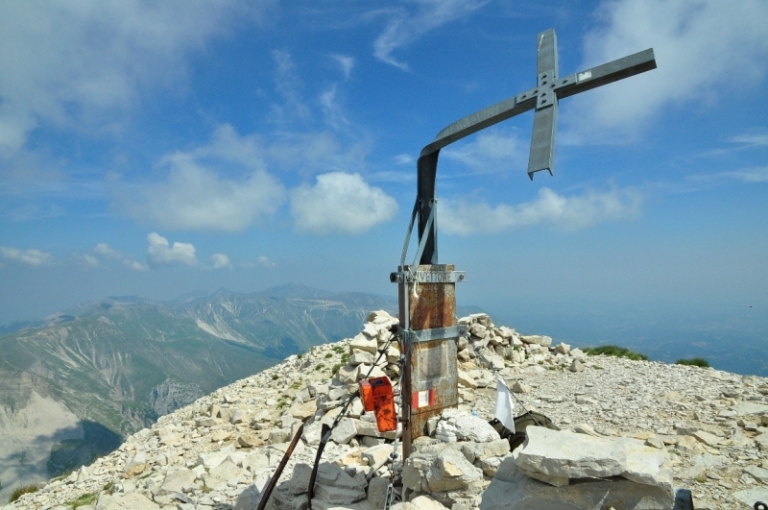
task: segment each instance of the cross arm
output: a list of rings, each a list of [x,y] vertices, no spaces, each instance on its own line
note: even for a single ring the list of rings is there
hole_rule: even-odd
[[[557,66],[556,38],[554,29],[539,33],[537,55],[538,69],[537,86],[522,93],[471,114],[449,125],[437,134],[436,138],[422,149],[417,164],[417,201],[415,211],[419,214],[418,235],[424,247],[419,264],[437,264],[437,221],[433,213],[437,164],[440,150],[448,145],[474,133],[517,115],[535,109],[534,126],[528,170],[528,175],[532,179],[535,172],[546,169],[552,174],[552,164],[558,100],[566,97],[657,68],[653,48],[561,78],[558,77]]]
[[[560,99],[629,77],[657,68],[654,51],[652,48],[579,72],[557,80],[555,88],[558,99]]]
[[[485,108],[467,116],[451,124],[439,132],[433,141],[422,149],[421,156],[433,153],[450,144],[474,133],[532,109],[536,106],[536,97],[537,89],[535,88]]]
[[[538,88],[534,88],[471,114],[451,124],[439,132],[433,141],[422,149],[421,156],[434,153],[454,142],[488,127],[535,108]],[[563,98],[657,68],[653,49],[648,49],[629,56],[558,79],[554,88],[558,99]]]

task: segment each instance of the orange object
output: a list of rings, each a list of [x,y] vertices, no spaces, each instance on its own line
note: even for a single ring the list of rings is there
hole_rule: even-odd
[[[379,432],[393,431],[397,429],[397,418],[394,400],[394,395],[391,383],[388,377],[381,377],[359,382],[365,412],[374,411]]]
[[[366,412],[370,412],[374,411],[373,389],[370,382],[367,380],[363,380],[359,382],[361,394],[361,399],[363,403],[364,409]]]

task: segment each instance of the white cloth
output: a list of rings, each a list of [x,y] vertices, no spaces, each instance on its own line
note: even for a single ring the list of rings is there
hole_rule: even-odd
[[[514,417],[514,406],[511,395],[510,390],[501,376],[496,373],[497,383],[497,390],[495,412],[495,417],[509,430],[514,433],[515,432]]]

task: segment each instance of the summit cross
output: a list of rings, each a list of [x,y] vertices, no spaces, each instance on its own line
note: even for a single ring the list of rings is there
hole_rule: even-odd
[[[419,216],[418,232],[420,241],[424,241],[424,248],[419,258],[419,264],[437,264],[436,218],[430,218],[435,201],[435,183],[439,151],[446,146],[467,136],[517,115],[535,108],[532,138],[527,173],[532,181],[535,172],[546,170],[552,175],[558,100],[657,68],[653,49],[647,49],[620,59],[560,78],[558,74],[557,43],[554,28],[538,34],[537,42],[537,86],[458,120],[439,132],[435,139],[422,149],[417,165],[418,176],[416,208]]]
[[[429,419],[440,414],[444,409],[456,407],[459,401],[458,384],[457,347],[463,332],[456,318],[455,283],[465,280],[465,273],[454,269],[454,264],[438,264],[435,184],[439,152],[442,148],[469,135],[524,112],[535,109],[529,162],[527,171],[531,180],[536,172],[546,170],[553,174],[553,157],[558,103],[560,99],[656,68],[653,48],[561,78],[558,74],[556,35],[554,29],[539,33],[537,40],[537,78],[535,87],[461,119],[443,129],[432,142],[422,149],[417,165],[417,195],[397,272],[390,274],[390,280],[398,285],[399,328],[402,340],[401,411],[403,455],[409,457],[413,440],[425,434]],[[418,215],[418,246],[412,265],[406,265],[405,258]]]

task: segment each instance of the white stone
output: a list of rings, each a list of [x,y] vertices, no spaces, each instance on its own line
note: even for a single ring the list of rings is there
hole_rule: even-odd
[[[501,463],[493,480],[482,496],[480,510],[551,510],[618,509],[671,509],[674,503],[674,493],[669,489],[620,479],[588,481],[573,485],[555,487],[524,475],[515,465],[514,459],[509,457]]]
[[[336,427],[332,430],[331,439],[338,444],[346,444],[358,434],[358,420],[347,418],[343,418]]]
[[[438,455],[435,461],[427,474],[426,481],[431,492],[442,492],[456,490],[466,489],[472,484],[478,481],[482,482],[482,471],[470,463],[462,453],[453,448],[444,448]]]
[[[308,492],[310,476],[311,477],[312,468],[309,464],[303,463],[298,463],[294,466],[292,475],[288,485],[288,491],[292,494],[296,495]]]
[[[530,335],[528,336],[522,336],[520,337],[523,342],[527,344],[533,344],[542,346],[548,348],[550,347],[552,342],[552,338],[548,336],[536,335]]]
[[[316,400],[311,400],[304,403],[300,403],[295,405],[290,408],[289,412],[292,417],[299,419],[304,420],[314,415],[317,410],[317,404]]]
[[[159,494],[170,494],[180,492],[184,492],[193,486],[194,481],[197,477],[195,473],[188,469],[183,468],[167,475],[160,488]]]
[[[513,385],[511,389],[513,392],[523,394],[529,393],[531,392],[531,388],[530,386],[519,381],[516,381]]]
[[[355,366],[348,364],[339,369],[335,377],[341,385],[353,384],[357,382],[359,374],[360,365]]]
[[[413,510],[447,510],[447,507],[435,499],[427,495],[419,495],[409,502],[408,503]]]
[[[349,359],[349,364],[355,366],[362,364],[373,364],[374,360],[374,355],[369,352],[360,350],[351,355]]]
[[[355,336],[349,345],[351,349],[355,349],[368,352],[372,354],[376,354],[378,346],[375,338],[368,338],[362,333]]]
[[[576,348],[577,349],[571,349],[569,353],[568,353],[572,358],[580,360],[584,360],[586,358],[586,354],[580,349]]]
[[[446,443],[451,442],[456,442],[458,439],[458,433],[457,428],[455,424],[447,420],[442,420],[438,422],[436,429],[435,437],[441,441]]]
[[[751,509],[756,501],[768,502],[768,488],[751,488],[733,493],[733,497]]]
[[[464,371],[459,369],[458,372],[458,381],[459,385],[470,388],[477,388],[477,383],[475,379],[468,373]]]
[[[151,510],[158,509],[161,507],[142,494],[134,492],[126,494],[112,494],[102,493],[99,498],[95,508],[98,510]]]
[[[367,501],[373,509],[381,509],[385,508],[385,502],[389,484],[389,479],[382,477],[373,477],[369,482],[367,493]]]
[[[699,431],[693,432],[691,435],[701,442],[707,445],[707,446],[714,447],[720,444],[720,439],[716,436],[700,429]]]
[[[768,452],[768,432],[765,432],[754,438],[756,444],[761,452]]]
[[[754,466],[747,466],[744,470],[744,472],[755,478],[757,480],[764,483],[768,484],[768,470],[760,467]]]
[[[383,444],[374,446],[363,451],[362,456],[363,465],[374,466],[379,466],[383,462],[387,460],[394,450],[392,444]]]
[[[442,419],[455,425],[457,438],[461,441],[472,441],[480,443],[495,441],[500,438],[499,434],[489,423],[478,416],[474,416],[457,409],[447,409],[441,413]]]
[[[344,470],[333,464],[327,463],[323,463],[319,466],[314,493],[316,499],[335,506],[351,504],[366,497],[364,482],[350,476]]]
[[[555,477],[561,482],[564,478],[567,485],[569,479],[590,478],[604,478],[620,476],[639,483],[662,486],[671,491],[672,473],[664,466],[666,459],[662,451],[645,446],[641,441],[629,438],[614,439],[600,438],[568,431],[558,431],[536,426],[529,426],[526,431],[528,437],[522,447],[514,452],[515,463],[518,469],[527,475],[540,478]]]

